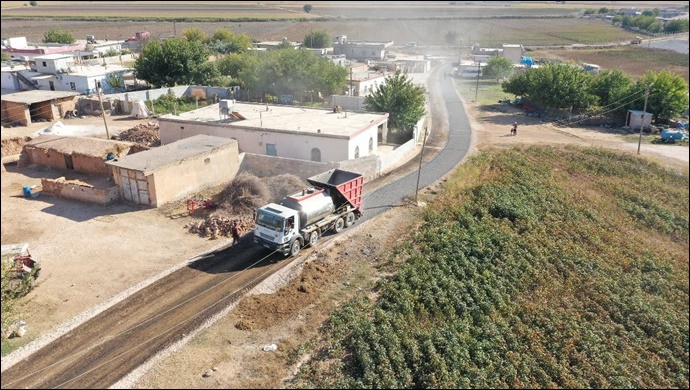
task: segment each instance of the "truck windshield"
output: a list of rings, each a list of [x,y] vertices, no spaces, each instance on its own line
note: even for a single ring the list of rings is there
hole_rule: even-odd
[[[282,217],[260,210],[257,213],[256,223],[260,226],[268,228],[273,230],[278,231],[282,230],[284,225],[284,221]]]

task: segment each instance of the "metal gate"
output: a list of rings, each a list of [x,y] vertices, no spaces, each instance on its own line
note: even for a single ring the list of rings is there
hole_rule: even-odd
[[[150,205],[150,198],[148,188],[148,182],[142,172],[124,169],[120,169],[120,175],[122,192],[124,199],[139,204]]]

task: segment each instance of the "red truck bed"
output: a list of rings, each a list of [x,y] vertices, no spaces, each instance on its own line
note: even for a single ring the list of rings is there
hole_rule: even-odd
[[[348,203],[355,209],[357,209],[361,214],[362,198],[363,178],[361,174],[338,169],[334,169],[308,178],[307,181],[314,186],[324,188],[330,195],[333,198],[336,209],[341,207],[343,204]]]

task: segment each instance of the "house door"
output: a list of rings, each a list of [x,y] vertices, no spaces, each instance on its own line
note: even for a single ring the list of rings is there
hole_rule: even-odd
[[[74,169],[73,160],[71,155],[64,155],[65,163],[67,169]]]
[[[274,144],[266,144],[266,154],[269,156],[277,156],[277,152],[276,145]]]
[[[49,81],[49,86],[51,91],[52,89],[54,92],[55,88],[54,83],[53,81]]]
[[[120,170],[122,193],[124,199],[139,204],[150,205],[151,202],[148,189],[148,182],[142,172],[132,171],[122,169],[124,170]]]

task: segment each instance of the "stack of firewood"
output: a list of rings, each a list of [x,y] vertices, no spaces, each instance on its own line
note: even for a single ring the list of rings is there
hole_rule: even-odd
[[[248,215],[236,216],[238,215],[228,215],[220,213],[215,213],[206,217],[204,220],[190,223],[184,226],[192,232],[200,234],[201,236],[215,239],[223,236],[227,237],[231,237],[231,230],[233,222],[237,221],[241,234],[243,234],[254,229],[254,221],[252,216]]]
[[[159,126],[156,122],[148,122],[146,123],[142,123],[119,134],[117,138],[122,141],[126,141],[136,143],[143,146],[150,147],[155,147],[161,145]]]

